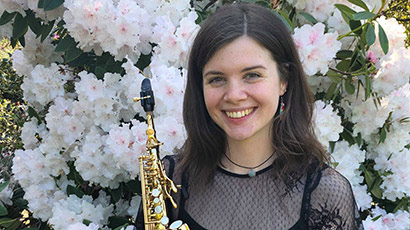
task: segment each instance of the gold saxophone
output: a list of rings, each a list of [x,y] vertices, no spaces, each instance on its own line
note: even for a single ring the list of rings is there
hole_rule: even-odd
[[[146,148],[146,152],[142,154],[139,158],[140,175],[142,195],[144,222],[145,230],[163,229],[182,230],[189,230],[189,226],[178,219],[170,225],[165,203],[165,199],[169,199],[175,209],[177,205],[169,193],[173,192],[177,193],[177,188],[171,179],[168,178],[165,172],[163,164],[159,156],[159,146],[163,144],[156,139],[156,134],[154,125],[153,114],[154,105],[155,103],[150,81],[148,78],[145,78],[141,85],[141,98],[134,98],[134,101],[140,101],[146,113],[147,130],[146,131],[147,137]]]

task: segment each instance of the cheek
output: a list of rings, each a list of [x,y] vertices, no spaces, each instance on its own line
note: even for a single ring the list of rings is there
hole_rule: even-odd
[[[212,107],[212,106],[215,102],[214,103],[215,99],[215,95],[210,91],[213,91],[205,88],[204,91],[204,95],[205,105],[209,112],[210,107]]]
[[[218,103],[218,96],[216,91],[215,93],[215,90],[205,88],[204,91],[204,98],[206,107],[209,113],[212,114],[213,110],[215,110]]]

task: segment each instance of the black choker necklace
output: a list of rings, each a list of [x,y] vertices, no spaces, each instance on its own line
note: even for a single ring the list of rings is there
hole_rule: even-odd
[[[238,164],[233,161],[227,156],[225,152],[224,153],[225,157],[233,164],[237,166],[243,168],[251,170],[248,173],[249,176],[252,177],[256,176],[256,172],[253,170],[261,166],[271,159],[273,157],[274,153],[273,153],[264,161],[258,165],[254,167],[243,166]]]

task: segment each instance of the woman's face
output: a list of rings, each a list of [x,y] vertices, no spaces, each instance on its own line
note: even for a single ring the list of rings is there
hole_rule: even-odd
[[[269,134],[272,121],[278,106],[279,97],[285,93],[287,84],[281,81],[277,68],[276,62],[274,61],[270,52],[254,40],[246,36],[242,36],[222,48],[213,55],[203,68],[203,84],[205,103],[209,114],[216,124],[225,131],[228,139],[240,141],[255,138],[264,137]]]

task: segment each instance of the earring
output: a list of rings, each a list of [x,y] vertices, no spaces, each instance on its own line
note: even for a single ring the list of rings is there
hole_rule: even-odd
[[[280,96],[280,114],[284,114],[283,113],[285,109],[285,104],[283,100],[283,98],[284,97]]]

